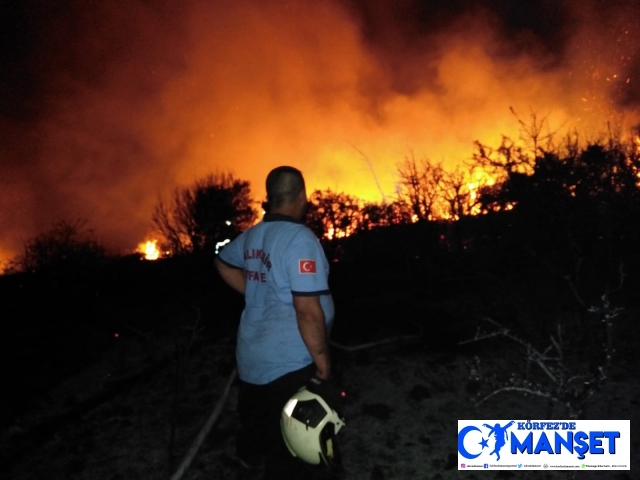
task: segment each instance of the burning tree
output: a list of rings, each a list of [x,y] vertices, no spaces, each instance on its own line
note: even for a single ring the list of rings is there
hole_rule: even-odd
[[[397,166],[399,180],[397,189],[398,201],[409,206],[412,213],[411,218],[413,222],[444,219],[458,220],[465,216],[482,213],[479,204],[478,192],[495,181],[480,165],[471,165],[466,169],[459,167],[452,171],[446,170],[440,163],[436,164],[424,159],[417,163],[413,154]]]
[[[255,222],[257,215],[251,193],[249,181],[235,179],[231,173],[213,174],[197,181],[189,187],[179,188],[174,191],[171,204],[166,204],[161,198],[156,206],[152,219],[170,250],[175,254],[196,253],[215,249],[216,243],[236,236]]]
[[[481,192],[480,200],[484,210],[507,210],[509,205],[513,206],[510,221],[512,231],[527,251],[534,254],[563,275],[572,275],[578,288],[587,264],[591,267],[593,276],[600,277],[606,272],[617,276],[616,266],[622,255],[628,255],[635,250],[638,236],[635,219],[640,212],[640,163],[637,155],[620,145],[593,143],[580,150],[569,149],[565,154],[558,152],[543,152],[533,159],[527,158],[513,144],[500,149],[504,169],[503,182]],[[486,150],[481,150],[482,160],[486,163],[492,160]],[[492,166],[500,167],[496,160]],[[516,156],[516,162],[508,162]]]
[[[630,265],[637,276],[637,244],[640,234],[636,220],[640,214],[640,163],[634,150],[615,141],[592,143],[580,148],[571,143],[566,150],[547,151],[538,145],[538,154],[533,157],[505,139],[499,151],[479,150],[479,157],[485,164],[503,170],[503,181],[490,191],[481,192],[485,207],[498,206],[494,211],[506,217],[505,229],[495,235],[504,239],[514,251],[518,250],[525,254],[519,265],[540,276],[539,284],[561,282],[568,288],[555,288],[553,294],[567,311],[559,312],[560,318],[535,316],[536,324],[528,339],[522,332],[525,326],[505,326],[504,322],[486,318],[474,337],[462,343],[505,339],[521,349],[512,365],[517,368],[520,359],[523,369],[513,369],[509,378],[500,378],[477,359],[471,367],[471,378],[479,388],[477,400],[478,405],[500,393],[512,391],[545,398],[564,406],[570,417],[582,417],[587,400],[608,380],[614,355],[613,331],[617,317],[621,317],[620,298],[611,296],[621,291],[626,273],[625,265]],[[546,332],[546,347],[540,348],[544,339],[538,336]],[[571,338],[563,338],[563,332],[571,329]],[[507,213],[505,206],[514,205]],[[528,310],[523,316],[532,317]]]
[[[477,208],[479,202],[476,192],[477,187],[476,183],[472,182],[473,174],[457,167],[454,171],[444,172],[439,185],[444,201],[447,206],[445,213],[446,217],[454,220],[458,220],[475,213],[480,209]]]
[[[345,237],[350,235],[358,229],[362,221],[361,204],[361,200],[356,197],[343,193],[335,193],[329,189],[324,191],[316,190],[310,195],[310,203],[306,219],[306,223],[314,232],[320,238],[325,238],[329,239]]]

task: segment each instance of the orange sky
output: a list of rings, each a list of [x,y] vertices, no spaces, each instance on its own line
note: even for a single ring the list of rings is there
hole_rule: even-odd
[[[62,219],[86,218],[104,244],[115,251],[132,251],[152,230],[150,216],[158,197],[216,170],[230,170],[239,178],[250,180],[257,200],[264,196],[263,180],[270,169],[283,163],[299,167],[306,176],[309,188],[332,188],[375,201],[394,194],[396,164],[413,151],[417,158],[426,157],[452,168],[472,156],[474,139],[496,147],[502,134],[518,137],[518,124],[509,107],[527,120],[531,112],[548,117],[553,129],[577,128],[584,136],[605,130],[607,123],[627,130],[639,124],[638,63],[638,31],[624,8],[602,15],[590,4],[566,2],[567,31],[556,51],[540,44],[525,31],[517,38],[500,26],[503,19],[490,9],[454,12],[436,25],[423,20],[413,42],[401,18],[374,28],[376,15],[387,15],[383,2],[372,2],[380,9],[369,18],[359,14],[360,2],[190,1],[178,5],[131,2],[126,11],[112,4],[97,3],[89,8],[72,1],[73,15],[57,12],[51,21],[41,19],[40,43],[31,50],[27,71],[40,79],[38,94],[30,98],[28,119],[0,118],[4,153],[0,173],[0,262],[19,251],[24,241]]]

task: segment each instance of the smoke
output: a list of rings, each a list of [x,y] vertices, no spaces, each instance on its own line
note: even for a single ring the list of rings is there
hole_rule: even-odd
[[[256,200],[264,198],[264,179],[271,168],[285,163],[300,167],[305,174],[309,188],[331,188],[374,200],[394,193],[395,164],[411,153],[453,166],[471,157],[473,140],[495,145],[502,133],[517,137],[518,124],[509,107],[526,119],[530,112],[548,117],[552,128],[602,129],[608,122],[628,128],[638,122],[640,97],[639,31],[634,21],[639,2],[572,2],[454,1],[438,7],[432,2],[405,0],[399,2],[354,0],[318,2],[205,1],[110,2],[67,0],[60,2],[28,2],[8,7],[2,26],[0,70],[0,257],[18,252],[23,242],[61,219],[86,218],[106,245],[120,251],[132,249],[152,231],[150,217],[158,198],[215,170],[231,170],[238,178],[251,180]]]

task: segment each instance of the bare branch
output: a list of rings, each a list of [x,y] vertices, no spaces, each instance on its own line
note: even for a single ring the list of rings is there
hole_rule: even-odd
[[[529,388],[521,387],[512,387],[506,386],[492,392],[476,403],[475,402],[475,406],[478,406],[483,403],[487,400],[496,395],[508,391],[515,391],[542,397],[546,398],[550,398],[556,400],[552,397],[550,393],[539,390],[533,390]]]
[[[364,159],[368,166],[373,176],[378,189],[381,195],[381,200],[384,202],[386,199],[386,197],[376,175],[371,162],[367,156],[358,148],[353,144],[351,142],[347,141]]]
[[[585,401],[598,390],[607,379],[614,351],[611,332],[613,321],[623,309],[612,306],[606,293],[601,298],[601,305],[588,307],[587,311],[596,314],[605,325],[602,347],[603,357],[599,366],[587,373],[570,374],[570,370],[564,363],[562,332],[561,324],[557,325],[557,338],[550,334],[551,343],[542,351],[538,350],[529,342],[517,336],[491,318],[482,319],[493,326],[495,330],[484,333],[479,326],[472,339],[461,341],[460,344],[464,344],[496,337],[505,337],[525,348],[525,378],[519,378],[512,375],[508,385],[495,386],[494,377],[484,378],[495,389],[476,404],[480,404],[499,393],[507,391],[516,391],[548,398],[565,405],[571,417],[575,418],[580,415]],[[528,368],[531,363],[537,364],[551,382],[546,384],[533,385],[528,379]],[[470,378],[475,381],[482,380],[479,367],[480,361],[476,356],[476,365],[470,372]],[[590,357],[588,362],[578,360],[579,364],[590,364],[593,353],[590,349],[587,353]],[[557,351],[557,356],[548,355],[551,350]]]
[[[351,346],[347,346],[334,341],[330,342],[331,346],[343,351],[349,352],[350,353],[392,343],[403,344],[411,342],[418,342],[422,340],[422,335],[406,335],[390,338],[388,338],[363,344]]]

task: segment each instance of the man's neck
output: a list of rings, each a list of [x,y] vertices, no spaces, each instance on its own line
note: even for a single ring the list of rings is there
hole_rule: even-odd
[[[281,213],[267,212],[262,220],[267,222],[278,221],[286,221],[296,223],[303,223],[295,217],[290,215],[283,214]]]
[[[295,206],[286,206],[270,210],[269,213],[273,215],[281,215],[291,217],[297,221],[300,221],[298,210]]]

